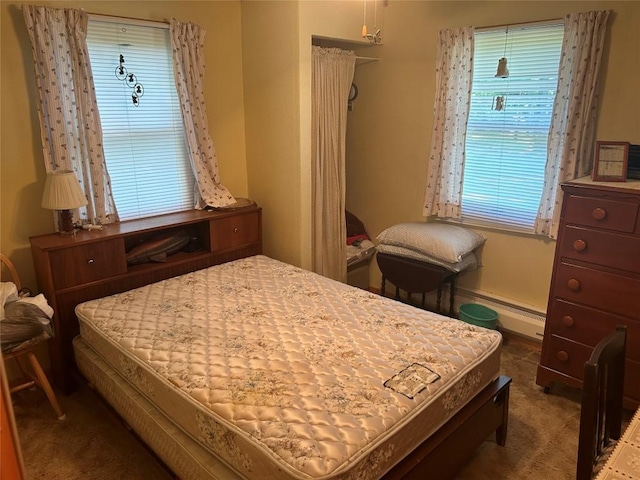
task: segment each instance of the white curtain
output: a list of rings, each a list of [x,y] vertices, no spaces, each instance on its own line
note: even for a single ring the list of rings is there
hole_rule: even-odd
[[[470,107],[473,65],[474,41],[474,27],[440,30],[436,62],[436,95],[434,103],[434,121],[428,167],[423,216],[435,215],[439,217],[460,218],[461,208],[462,186],[465,156],[466,131]]]
[[[89,203],[75,212],[75,220],[106,224],[118,220],[105,161],[102,143],[102,132],[86,40],[88,16],[84,11],[75,9],[56,9],[40,6],[24,5],[23,12],[32,47],[45,168],[49,172],[61,169],[70,170],[75,173]]]
[[[567,14],[564,21],[564,36],[559,70],[558,87],[551,122],[548,146],[548,154],[542,198],[534,228],[535,233],[546,235],[552,238],[557,237],[562,199],[561,183],[588,174],[591,168],[595,137],[596,112],[598,97],[598,83],[601,65],[601,60],[609,10]]]
[[[312,163],[313,237],[313,268],[315,272],[339,281],[346,281],[346,254],[345,183],[345,159],[348,97],[355,70],[355,53],[334,48],[328,49],[314,46],[312,54]]]
[[[220,182],[215,148],[208,132],[208,124],[203,87],[205,67],[204,56],[204,43],[205,31],[193,23],[183,23],[171,18],[170,25],[170,34],[173,54],[175,82],[181,106],[181,111],[191,166],[196,180],[195,207],[201,209],[207,206],[220,207],[232,204],[236,201],[230,193]]]

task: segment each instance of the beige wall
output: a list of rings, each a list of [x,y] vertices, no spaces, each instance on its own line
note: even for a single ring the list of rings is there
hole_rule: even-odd
[[[47,2],[54,6],[79,6],[91,12],[131,16],[153,20],[165,20],[172,16],[202,25],[207,31],[207,103],[210,126],[217,149],[222,181],[235,195],[253,197],[264,209],[265,254],[310,268],[310,43],[312,35],[358,39],[362,23],[362,1],[102,2]],[[598,138],[640,143],[640,99],[637,92],[640,10],[640,2],[608,1],[532,2],[510,1],[438,2],[390,0],[385,8],[379,1],[379,24],[383,29],[383,44],[358,53],[382,58],[355,68],[360,94],[348,119],[347,206],[359,216],[374,236],[388,226],[403,221],[420,221],[431,129],[434,91],[436,41],[438,29],[466,25],[482,26],[557,18],[568,12],[610,8],[615,11],[609,29],[605,54]],[[1,2],[1,134],[1,214],[0,249],[10,255],[29,285],[34,283],[28,236],[53,231],[52,215],[38,206],[45,177],[34,93],[31,53],[18,2]],[[555,241],[483,230],[489,241],[483,251],[484,268],[463,277],[461,285],[545,308]],[[373,262],[371,284],[379,287],[380,274]]]
[[[264,253],[311,270],[311,128],[310,124],[311,50],[312,35],[353,39],[359,39],[362,25],[362,3],[351,1],[302,1],[263,0],[242,2],[242,30],[247,156],[249,187],[252,196],[263,208]]]
[[[640,2],[609,1],[529,2],[522,1],[420,2],[391,0],[385,10],[385,26],[382,46],[375,47],[375,53],[382,60],[355,68],[359,95],[349,116],[347,162],[347,207],[359,216],[373,237],[392,224],[408,221],[424,221],[421,213],[426,177],[426,165],[430,143],[435,82],[435,64],[437,32],[443,28],[472,25],[477,27],[558,18],[569,12],[605,9],[612,9],[603,61],[604,70],[597,139],[622,140],[640,144],[640,94],[637,87],[640,76]],[[545,309],[547,300],[555,243],[544,238],[480,230],[488,239],[482,254],[484,266],[475,272],[464,274],[459,283],[463,287],[480,290]],[[373,261],[370,283],[379,288],[381,275]]]
[[[298,3],[291,1],[252,1],[242,3],[242,32],[248,180],[250,194],[263,208],[263,234],[265,254],[296,265],[302,265],[301,221],[301,186],[299,106],[298,57],[297,29],[298,21]]]
[[[355,40],[361,40],[363,5],[360,1],[303,1],[262,0],[242,2],[242,28],[247,154],[249,189],[253,198],[264,207],[263,216],[264,249],[267,254],[305,268],[311,269],[311,114],[311,39],[313,35]],[[373,0],[367,0],[371,11]]]
[[[45,175],[33,77],[33,58],[20,7],[24,2],[4,1],[0,3],[1,56],[0,61],[0,180],[1,184],[0,227],[0,250],[9,255],[19,271],[25,285],[35,287],[35,278],[29,244],[29,236],[55,231],[52,213],[41,208],[40,204]],[[239,1],[216,2],[202,1],[173,1],[141,2],[119,1],[47,2],[36,1],[32,3],[61,7],[82,8],[91,13],[127,16],[149,20],[166,21],[172,17],[185,21],[193,21],[206,29],[206,85],[205,90],[210,131],[216,148],[222,182],[236,196],[249,196],[245,146],[241,37],[241,6]]]
[[[312,163],[311,148],[311,49],[313,37],[346,40],[346,44],[337,43],[333,46],[358,50],[368,50],[368,46],[363,48],[352,42],[365,42],[361,35],[364,18],[364,3],[359,1],[329,1],[314,0],[300,2],[299,25],[299,57],[298,61],[300,84],[300,143],[301,195],[300,199],[301,209],[301,267],[312,269],[312,234],[311,169]],[[383,0],[368,0],[367,19],[369,32],[373,32],[374,20],[379,28],[384,28]]]

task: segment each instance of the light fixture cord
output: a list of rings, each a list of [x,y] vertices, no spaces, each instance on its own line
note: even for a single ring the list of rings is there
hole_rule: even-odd
[[[364,0],[364,4],[363,21],[362,33],[361,34],[363,38],[367,36],[366,18],[366,14],[367,0]]]
[[[377,6],[378,0],[374,0],[374,31],[378,30],[377,29]]]
[[[506,53],[508,37],[508,26],[506,26],[505,38],[505,42],[504,49],[503,58],[506,58]]]

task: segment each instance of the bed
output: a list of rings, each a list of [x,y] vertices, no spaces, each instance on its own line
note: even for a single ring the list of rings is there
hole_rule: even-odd
[[[88,302],[75,307],[81,334],[73,340],[78,369],[171,469],[182,480],[224,478],[311,479],[424,478],[425,471],[437,478],[448,478],[461,466],[460,462],[494,431],[499,444],[506,440],[509,379],[499,375],[501,334],[427,312],[323,277],[259,254]]]

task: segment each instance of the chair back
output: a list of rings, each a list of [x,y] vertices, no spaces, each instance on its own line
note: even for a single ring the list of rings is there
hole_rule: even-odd
[[[0,263],[6,266],[11,276],[11,281],[15,284],[18,291],[22,290],[21,289],[21,284],[19,276],[13,264],[6,255],[0,253]]]
[[[623,396],[627,330],[625,325],[618,325],[615,330],[598,343],[589,360],[585,363],[584,371],[577,464],[576,480],[587,480],[592,478],[594,467],[603,451],[612,441],[620,438],[622,422],[622,408]]]

